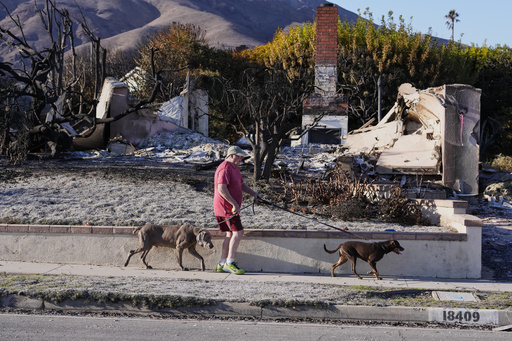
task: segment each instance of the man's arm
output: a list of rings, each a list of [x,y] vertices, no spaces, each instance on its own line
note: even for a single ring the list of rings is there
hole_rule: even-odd
[[[242,184],[242,191],[251,195],[255,198],[257,199],[259,195],[258,194],[257,192],[250,188],[247,184],[243,183]]]
[[[240,212],[240,208],[238,204],[234,199],[229,192],[227,185],[228,184],[219,183],[217,187],[219,194],[227,201],[231,204],[233,208],[232,211],[233,214],[239,214]]]

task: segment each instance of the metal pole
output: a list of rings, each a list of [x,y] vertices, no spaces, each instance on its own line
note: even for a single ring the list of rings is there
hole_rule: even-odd
[[[382,111],[381,106],[382,94],[381,77],[379,74],[378,83],[377,81],[378,89],[378,122],[380,122],[382,117]]]

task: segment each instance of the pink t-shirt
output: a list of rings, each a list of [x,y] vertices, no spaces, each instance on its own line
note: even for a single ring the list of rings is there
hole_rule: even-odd
[[[218,189],[218,184],[226,184],[229,192],[233,198],[238,204],[240,207],[243,197],[242,185],[243,181],[240,170],[227,161],[225,161],[218,166],[215,174],[214,189],[214,212],[215,216],[228,217],[232,215],[232,205],[219,194]]]

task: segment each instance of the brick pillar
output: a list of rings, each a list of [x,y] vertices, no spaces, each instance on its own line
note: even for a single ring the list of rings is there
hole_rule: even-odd
[[[331,4],[324,4],[317,8],[316,19],[316,47],[315,78],[316,92],[324,96],[334,96],[336,93],[337,67],[337,32],[338,12],[337,7]]]

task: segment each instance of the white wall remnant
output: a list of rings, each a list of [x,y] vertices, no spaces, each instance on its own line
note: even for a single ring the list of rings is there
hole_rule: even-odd
[[[190,90],[192,89],[188,87],[179,95],[182,99],[181,106],[181,126],[201,133],[206,136],[208,136],[208,94],[205,90],[197,89]]]
[[[208,137],[208,95],[207,91],[200,89],[194,89],[190,97],[189,114],[191,118],[191,125],[189,128],[202,134]]]

